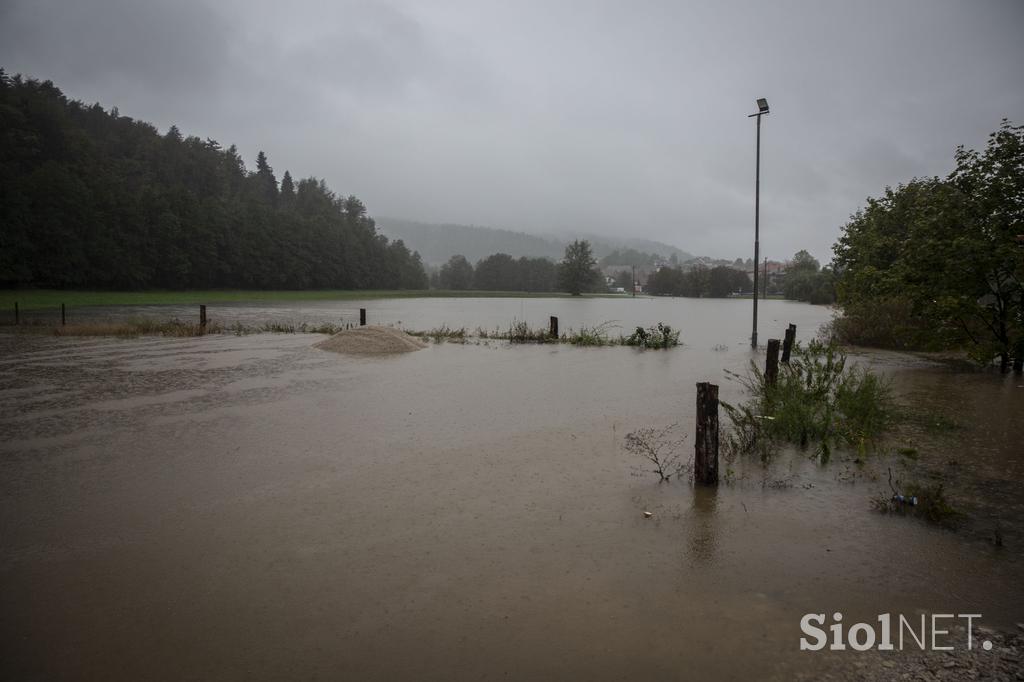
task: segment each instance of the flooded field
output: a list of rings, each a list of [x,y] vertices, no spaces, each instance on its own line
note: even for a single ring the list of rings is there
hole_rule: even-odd
[[[870,498],[887,490],[884,461],[860,468],[838,456],[825,468],[794,452],[765,471],[758,463],[736,462],[734,483],[697,491],[684,481],[660,484],[622,451],[623,438],[635,428],[680,423],[692,452],[695,382],[716,381],[727,401],[743,397],[724,370],[743,371],[749,359],[749,301],[673,299],[414,299],[210,309],[211,318],[226,322],[353,322],[360,306],[370,309],[370,322],[412,328],[505,326],[515,317],[540,327],[557,314],[564,329],[614,320],[625,327],[667,322],[682,329],[683,347],[671,350],[443,344],[400,356],[363,358],[318,351],[316,334],[270,334],[119,340],[0,334],[0,586],[3,678],[10,679],[573,679],[775,678],[848,664],[854,652],[828,656],[797,651],[803,613],[843,611],[849,623],[884,613],[979,613],[983,624],[1004,629],[1024,619],[1023,451],[1018,432],[1024,401],[1021,378],[961,371],[893,353],[857,355],[891,375],[904,402],[960,423],[953,433],[914,433],[922,462],[956,468],[959,494],[975,515],[967,531],[954,532],[870,510]],[[826,308],[770,300],[762,305],[760,338],[778,337],[791,321],[806,340],[830,317]],[[161,308],[82,311],[96,317],[195,315],[192,309]],[[1006,546],[997,550],[985,535],[1000,522]]]

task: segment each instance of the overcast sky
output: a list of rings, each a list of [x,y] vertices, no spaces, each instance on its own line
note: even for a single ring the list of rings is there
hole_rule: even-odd
[[[0,67],[53,81],[72,97],[119,108],[122,114],[238,146],[250,166],[262,148],[278,174],[323,177],[335,191],[360,196],[372,213],[425,221],[476,224],[540,233],[587,232],[658,239],[700,254],[731,258],[752,256],[755,130],[755,97],[767,96],[772,110],[762,127],[762,254],[781,259],[804,247],[825,261],[840,228],[866,197],[911,177],[947,174],[956,144],[980,148],[1004,116],[1024,124],[1024,1],[942,0],[693,2],[483,1],[340,2],[209,0],[0,0]]]

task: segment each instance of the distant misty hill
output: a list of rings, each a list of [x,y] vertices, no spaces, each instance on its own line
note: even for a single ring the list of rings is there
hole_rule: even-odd
[[[380,232],[392,239],[401,239],[409,249],[419,253],[425,264],[438,265],[445,263],[452,255],[461,254],[472,263],[496,253],[505,253],[515,257],[542,257],[557,261],[562,258],[569,239],[537,236],[515,231],[466,225],[426,223],[387,217],[378,217],[375,224]],[[632,249],[669,258],[675,253],[680,261],[691,260],[693,255],[667,244],[643,239],[618,239],[583,234],[572,237],[591,241],[594,255],[599,259],[617,250]]]

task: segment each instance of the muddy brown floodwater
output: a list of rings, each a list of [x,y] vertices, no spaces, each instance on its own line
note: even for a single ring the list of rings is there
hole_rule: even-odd
[[[799,652],[800,619],[804,613],[842,611],[850,623],[884,613],[981,613],[983,625],[1005,629],[1024,619],[1021,509],[1024,451],[1015,435],[1024,408],[1020,378],[956,371],[902,355],[859,355],[894,376],[900,394],[930,413],[958,414],[964,426],[953,434],[919,436],[922,461],[959,460],[960,494],[978,503],[972,532],[954,532],[871,511],[868,501],[887,484],[838,457],[825,468],[796,453],[766,471],[754,463],[735,462],[736,482],[709,491],[639,473],[620,446],[633,428],[681,423],[692,449],[695,381],[718,381],[727,401],[742,397],[723,370],[741,371],[752,356],[746,345],[749,301],[526,301],[492,300],[371,301],[366,304],[415,329],[442,324],[493,327],[517,315],[539,325],[559,313],[563,328],[615,319],[634,325],[667,321],[682,327],[685,346],[669,351],[558,346],[438,345],[397,357],[355,357],[314,349],[320,335],[291,334],[119,340],[0,335],[0,614],[3,679],[207,680],[220,679],[789,679],[795,671],[843,669],[858,655]],[[777,336],[792,321],[807,339],[829,315],[823,308],[766,301],[761,337]],[[318,321],[299,310],[261,307],[258,317]],[[1006,544],[1001,550],[985,539],[985,524],[1002,520]],[[238,319],[253,312],[244,306],[221,314]]]

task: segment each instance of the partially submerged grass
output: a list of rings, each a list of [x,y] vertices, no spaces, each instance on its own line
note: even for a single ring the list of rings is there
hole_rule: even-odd
[[[679,332],[662,323],[646,329],[640,328],[629,338],[613,332],[621,327],[614,321],[606,321],[593,326],[583,326],[578,329],[570,329],[557,337],[552,337],[547,328],[531,328],[525,321],[514,320],[506,330],[497,329],[489,331],[478,328],[475,333],[479,338],[505,340],[515,344],[532,343],[564,343],[579,346],[597,347],[630,345],[651,348],[666,348],[679,345]]]
[[[861,455],[876,446],[879,438],[893,423],[895,410],[890,383],[868,369],[848,365],[846,355],[834,345],[813,342],[807,346],[795,346],[790,364],[780,364],[776,382],[769,383],[760,368],[753,361],[747,376],[731,373],[752,396],[747,402],[737,405],[721,402],[732,423],[732,431],[725,437],[726,447],[740,454],[756,453],[764,460],[769,460],[780,442],[795,444],[803,448],[814,446],[816,455],[826,462],[833,448],[843,446],[856,448]]]
[[[874,509],[883,513],[894,513],[918,516],[931,523],[952,528],[965,519],[965,514],[953,506],[946,496],[944,485],[941,481],[930,483],[922,483],[918,481],[903,482],[899,480],[894,480],[890,468],[889,473],[889,486],[892,492],[891,496],[880,494],[871,500],[871,505]]]
[[[614,322],[604,322],[600,324],[590,327],[583,326],[578,330],[570,330],[567,334],[563,335],[561,340],[570,344],[580,346],[600,346],[623,345],[623,340],[621,336],[613,337],[608,333],[612,329],[617,328]]]
[[[238,322],[227,325],[210,320],[204,330],[197,322],[182,322],[176,319],[165,321],[146,319],[135,319],[118,322],[95,322],[54,326],[52,322],[31,320],[19,325],[5,325],[3,329],[18,333],[48,333],[65,336],[108,336],[131,337],[145,335],[184,336],[200,336],[204,334],[230,333],[239,336],[258,333],[312,333],[332,335],[344,330],[354,328],[353,324],[320,323],[316,324],[269,321],[256,325],[248,325]],[[533,328],[526,321],[513,320],[506,329],[486,330],[479,328],[472,334],[465,327],[453,328],[445,325],[425,331],[405,330],[409,335],[430,339],[437,343],[447,342],[468,343],[472,338],[502,340],[515,344],[535,343],[539,344],[560,343],[583,346],[637,345],[650,348],[665,348],[678,345],[679,332],[662,323],[645,331],[640,328],[629,338],[611,334],[618,326],[613,322],[604,322],[594,326],[571,329],[556,338],[545,328]]]
[[[448,341],[459,343],[465,343],[470,334],[464,326],[456,329],[451,328],[446,325],[426,331],[405,330],[407,334],[421,338],[428,338],[432,340],[436,343],[442,343]]]

